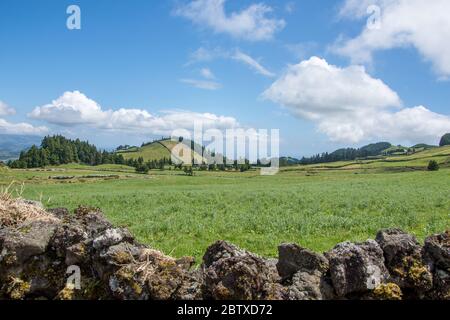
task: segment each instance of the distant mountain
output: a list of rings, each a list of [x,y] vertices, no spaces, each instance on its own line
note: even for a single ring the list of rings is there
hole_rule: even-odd
[[[0,134],[0,161],[4,161],[12,159],[17,159],[21,151],[29,149],[33,145],[40,145],[41,140],[42,138],[37,136],[19,135],[8,135]]]

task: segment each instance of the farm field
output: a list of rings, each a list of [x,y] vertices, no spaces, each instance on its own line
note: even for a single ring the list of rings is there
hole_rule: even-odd
[[[177,170],[152,171],[147,175],[136,175],[133,168],[114,165],[91,167],[80,165],[68,165],[52,168],[29,170],[1,170],[0,175],[0,186],[4,188],[16,181],[9,190],[21,193],[23,197],[41,201],[48,207],[66,207],[73,209],[80,205],[99,207],[115,225],[128,227],[141,241],[174,256],[193,255],[199,261],[207,246],[217,240],[228,240],[244,248],[266,256],[276,256],[277,245],[283,242],[294,242],[317,251],[326,251],[337,243],[345,240],[360,241],[370,238],[381,228],[398,227],[413,233],[420,239],[429,234],[442,231],[450,227],[450,169],[445,166],[449,156],[441,156],[441,171],[431,172],[416,167],[426,160],[416,157],[396,164],[396,170],[383,166],[386,162],[363,164],[368,167],[353,167],[349,164],[329,164],[327,169],[317,165],[284,168],[277,176],[260,176],[257,170],[245,172],[196,172],[192,178]],[[441,155],[424,154],[439,159]]]
[[[366,169],[382,171],[393,169],[397,171],[419,170],[425,168],[430,160],[434,160],[438,162],[439,165],[448,167],[450,164],[450,146],[444,146],[446,147],[435,148],[407,155],[382,157],[378,159],[369,159],[349,161],[341,161],[330,163],[323,163],[305,166],[303,168],[304,170],[337,169],[348,169],[352,170],[357,169]],[[298,170],[298,167],[292,167],[287,170]]]

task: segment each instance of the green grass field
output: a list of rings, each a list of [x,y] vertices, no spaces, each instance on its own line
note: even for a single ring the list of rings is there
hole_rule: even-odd
[[[14,189],[23,189],[23,196],[30,199],[40,200],[48,207],[66,207],[73,209],[80,205],[100,207],[117,226],[127,226],[139,240],[174,256],[191,255],[199,259],[209,244],[220,239],[228,240],[242,247],[266,256],[275,256],[278,244],[288,241],[296,242],[306,247],[319,251],[327,250],[338,242],[347,240],[358,241],[373,237],[378,229],[397,226],[422,238],[429,234],[442,231],[450,227],[450,169],[446,167],[449,157],[445,155],[450,150],[445,148],[433,151],[425,151],[421,158],[416,155],[400,158],[407,161],[390,161],[386,159],[359,164],[345,163],[311,166],[288,167],[273,177],[262,176],[255,170],[243,173],[233,172],[197,172],[194,177],[185,176],[182,172],[173,170],[151,171],[149,175],[137,175],[131,167],[112,165],[93,167],[75,165],[33,170],[1,170],[0,175],[0,186],[4,187],[15,181]],[[428,158],[438,159],[442,164],[440,172],[429,172],[424,169]],[[68,180],[55,180],[48,177],[73,176]]]

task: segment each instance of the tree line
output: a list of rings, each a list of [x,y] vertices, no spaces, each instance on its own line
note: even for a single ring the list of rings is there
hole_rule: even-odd
[[[77,139],[73,140],[68,139],[60,135],[48,136],[42,140],[40,147],[33,145],[29,150],[21,152],[18,160],[8,162],[8,166],[12,168],[33,168],[44,167],[50,165],[59,165],[72,163],[76,163],[88,165],[115,164],[126,164],[126,161],[122,155],[105,151],[100,151],[93,145],[88,142]]]
[[[29,149],[20,153],[19,159],[10,161],[6,164],[11,168],[19,169],[36,168],[74,163],[94,166],[105,164],[113,164],[126,165],[135,168],[136,172],[141,173],[146,173],[150,170],[158,169],[163,171],[166,165],[172,166],[176,169],[182,170],[187,167],[194,168],[201,171],[207,170],[212,171],[219,170],[223,171],[232,169],[243,172],[249,170],[251,166],[250,162],[246,159],[244,163],[238,163],[237,159],[231,165],[219,164],[207,164],[203,162],[202,164],[195,164],[193,160],[191,164],[174,164],[170,157],[163,157],[162,159],[145,161],[143,157],[125,159],[123,155],[119,153],[100,150],[94,145],[86,141],[68,139],[61,135],[46,136],[39,146],[34,145]],[[125,149],[129,146],[121,146],[117,149]],[[224,157],[224,163],[226,163],[226,158]]]

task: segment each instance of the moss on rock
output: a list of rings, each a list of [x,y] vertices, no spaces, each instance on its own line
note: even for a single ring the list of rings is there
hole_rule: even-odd
[[[400,288],[397,284],[392,283],[388,283],[386,284],[382,284],[375,288],[373,292],[373,295],[375,299],[386,300],[402,300],[402,292]]]

